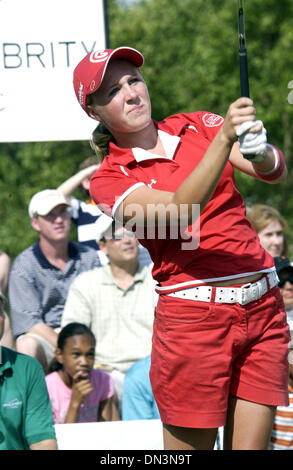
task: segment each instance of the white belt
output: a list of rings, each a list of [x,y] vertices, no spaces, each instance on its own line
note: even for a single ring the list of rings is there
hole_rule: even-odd
[[[211,302],[212,294],[212,289],[215,289],[214,303],[238,303],[241,305],[245,305],[253,301],[260,299],[268,290],[268,283],[270,290],[278,284],[279,279],[275,271],[272,272],[267,273],[265,277],[253,283],[246,284],[238,288],[230,287],[221,287],[203,286],[193,287],[178,291],[165,294],[168,296],[183,299],[206,302]]]

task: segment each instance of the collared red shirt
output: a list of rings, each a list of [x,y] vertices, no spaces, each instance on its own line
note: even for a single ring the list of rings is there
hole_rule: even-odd
[[[16,337],[26,332],[38,323],[42,322],[53,328],[59,327],[69,287],[73,280],[81,273],[100,265],[96,250],[73,242],[69,242],[69,256],[66,267],[65,272],[52,265],[43,254],[38,241],[16,257],[12,266],[9,281],[9,295],[12,326],[14,336]]]
[[[261,247],[258,235],[246,217],[246,207],[236,186],[232,163],[228,161],[223,171],[216,188],[210,200],[195,223],[182,233],[180,226],[175,234],[172,225],[164,235],[155,234],[152,238],[146,233],[137,239],[147,248],[154,263],[153,276],[159,283],[158,291],[165,292],[191,286],[241,277],[263,272],[269,272],[275,270],[273,258]],[[93,198],[102,211],[113,215],[121,202],[132,192],[143,185],[159,190],[174,192],[200,162],[224,121],[223,117],[203,111],[186,114],[176,114],[156,124],[167,156],[155,155],[142,149],[126,149],[117,147],[114,143],[110,143],[110,152],[91,179],[90,190]]]
[[[134,277],[132,284],[125,290],[118,285],[113,277],[109,264],[84,273],[77,277],[70,287],[62,318],[62,327],[71,322],[81,322],[90,327],[96,338],[95,363],[103,366],[125,372],[138,360],[150,354],[153,326],[154,312],[158,297],[154,290],[155,282],[152,278],[150,267],[140,265]]]
[[[37,360],[29,356],[21,354],[4,347],[0,347],[0,450],[28,450],[30,445],[48,439],[56,439],[52,411],[43,371],[41,366]]]

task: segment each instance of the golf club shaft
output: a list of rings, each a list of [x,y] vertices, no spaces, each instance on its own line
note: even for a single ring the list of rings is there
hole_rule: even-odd
[[[241,96],[248,97],[250,96],[249,91],[248,67],[247,62],[247,58],[246,43],[245,34],[244,15],[243,0],[238,0],[238,25],[239,47],[239,55],[240,77],[240,86]]]

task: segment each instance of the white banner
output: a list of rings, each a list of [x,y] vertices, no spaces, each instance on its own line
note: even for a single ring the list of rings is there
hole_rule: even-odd
[[[88,139],[96,125],[95,121],[88,117],[77,102],[72,83],[73,69],[82,58],[90,51],[104,49],[106,45],[106,39],[103,0],[0,0],[0,142],[79,140]]]
[[[108,422],[90,423],[56,424],[55,426],[57,441],[59,450],[163,450],[163,441],[162,424],[160,420],[139,420],[137,421],[124,421]]]
[[[58,448],[60,450],[158,450],[164,450],[163,437],[163,430],[162,423],[159,419],[153,420],[119,421],[113,422],[82,423],[64,424],[55,424],[55,428]],[[223,426],[218,431],[217,439],[213,450],[223,450]],[[101,462],[99,463],[114,463],[112,462]]]

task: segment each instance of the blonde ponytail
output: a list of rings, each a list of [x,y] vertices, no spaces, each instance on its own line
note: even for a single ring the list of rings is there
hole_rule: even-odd
[[[109,142],[114,141],[114,137],[112,135],[103,123],[99,123],[98,125],[93,132],[92,135],[90,142],[91,147],[94,151],[100,163],[102,163],[105,157],[108,155],[109,151]]]

